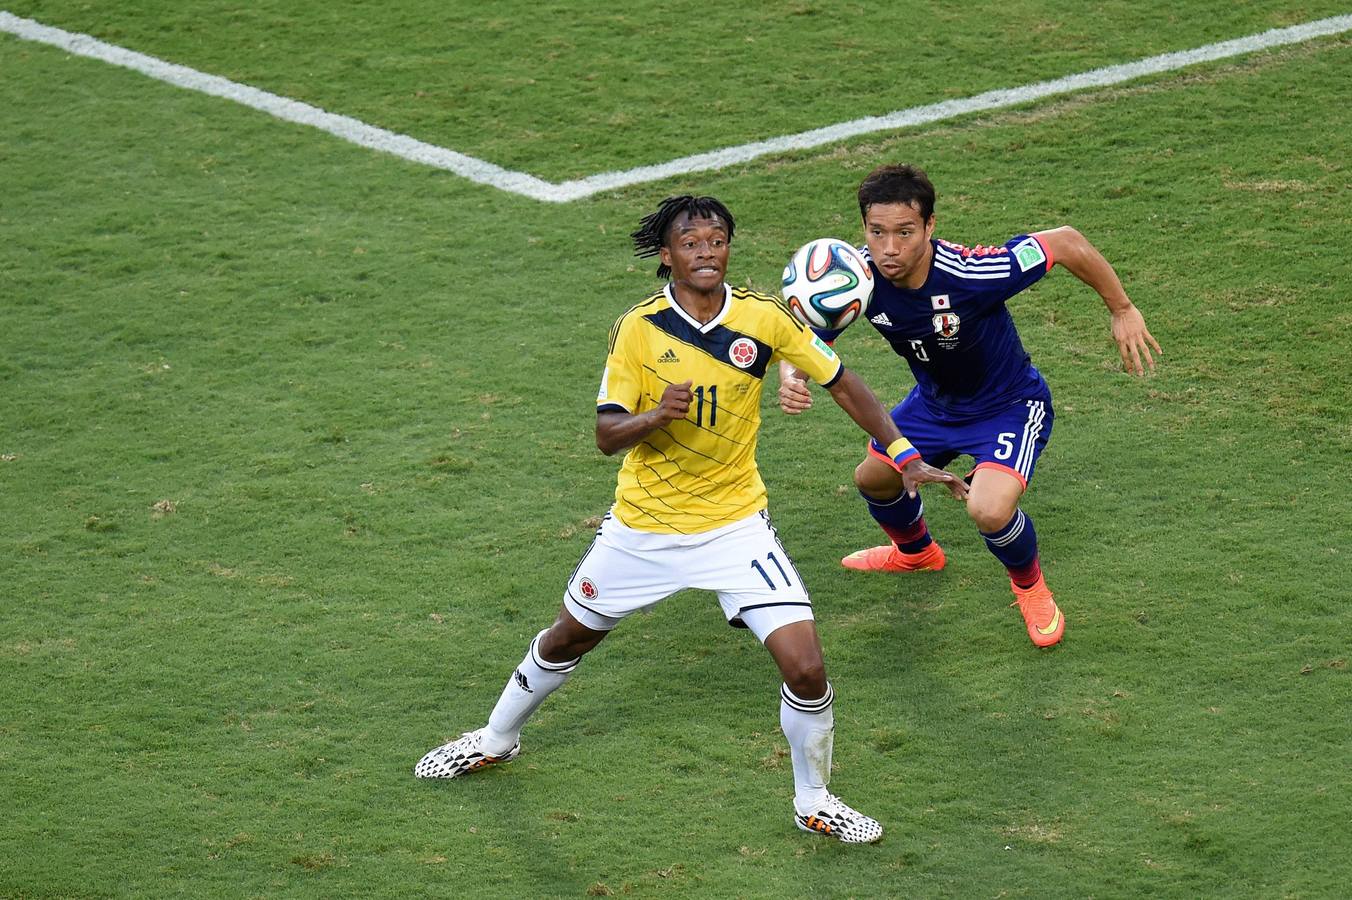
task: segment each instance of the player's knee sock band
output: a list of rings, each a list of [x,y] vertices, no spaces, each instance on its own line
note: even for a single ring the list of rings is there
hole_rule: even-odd
[[[880,500],[861,493],[868,505],[869,512],[882,529],[903,553],[917,553],[933,542],[923,516],[923,504],[919,496],[911,497],[903,490],[896,498]]]
[[[509,679],[490,716],[483,740],[484,751],[490,754],[507,752],[519,739],[520,729],[548,695],[562,685],[580,662],[580,658],[560,663],[546,661],[538,655],[538,642],[546,631],[542,631],[532,642],[525,657]]]

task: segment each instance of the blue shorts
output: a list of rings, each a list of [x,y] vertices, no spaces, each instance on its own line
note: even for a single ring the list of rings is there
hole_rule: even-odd
[[[1035,465],[1051,434],[1054,416],[1050,398],[1017,400],[1004,410],[983,419],[959,423],[946,422],[935,418],[917,392],[912,392],[891,411],[891,417],[905,438],[915,446],[926,463],[939,468],[945,467],[960,455],[971,455],[975,462],[972,471],[985,467],[997,468],[1011,473],[1021,481],[1025,489],[1032,477]],[[889,464],[893,463],[875,440],[870,440],[869,454]]]

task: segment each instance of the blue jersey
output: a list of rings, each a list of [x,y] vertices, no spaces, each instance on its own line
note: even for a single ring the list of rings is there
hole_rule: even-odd
[[[972,248],[933,239],[933,259],[925,285],[917,290],[895,287],[873,265],[875,289],[866,314],[872,324],[908,363],[916,381],[915,390],[937,420],[963,422],[990,416],[1016,402],[1032,399],[1050,400],[1050,391],[1022,345],[1005,301],[1040,279],[1054,263],[1045,247],[1035,238],[1026,234],[1013,237],[1002,246]],[[830,342],[841,332],[824,330],[818,334]]]

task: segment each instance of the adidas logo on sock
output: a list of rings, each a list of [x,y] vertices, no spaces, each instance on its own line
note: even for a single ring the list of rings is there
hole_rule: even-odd
[[[891,326],[893,324],[885,312],[869,318],[871,322],[878,325]]]
[[[663,363],[674,363],[679,362],[679,359],[672,348],[668,348],[666,352],[659,357],[658,362]]]

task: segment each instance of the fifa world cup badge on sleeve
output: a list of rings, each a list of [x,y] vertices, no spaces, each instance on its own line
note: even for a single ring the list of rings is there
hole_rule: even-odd
[[[1045,264],[1046,256],[1040,244],[1035,238],[1029,237],[1015,247],[1014,253],[1021,270],[1025,272],[1037,265]]]
[[[608,381],[608,367],[606,367],[603,372],[603,373],[597,398],[599,401],[607,399],[608,395],[608,391],[607,387]]]

